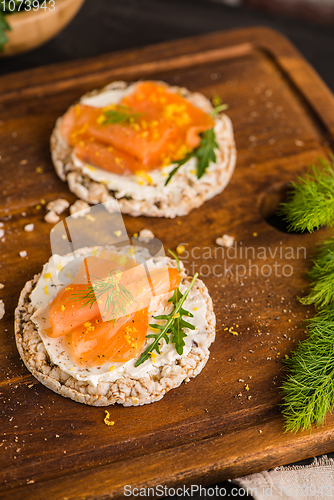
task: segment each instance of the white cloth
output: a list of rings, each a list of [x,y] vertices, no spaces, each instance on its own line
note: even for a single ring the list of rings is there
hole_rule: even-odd
[[[284,466],[232,480],[232,482],[240,486],[256,500],[328,500],[334,497],[334,460],[325,455],[321,457],[315,458],[312,464],[304,466]]]

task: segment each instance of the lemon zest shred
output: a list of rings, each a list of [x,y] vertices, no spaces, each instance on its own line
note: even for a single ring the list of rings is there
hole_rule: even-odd
[[[183,253],[184,253],[185,249],[185,246],[183,245],[178,245],[176,249],[176,251],[179,255]]]
[[[110,416],[110,412],[109,414],[108,410],[105,410],[106,415],[104,419],[104,423],[108,426],[112,426],[116,423],[113,421],[109,420]]]

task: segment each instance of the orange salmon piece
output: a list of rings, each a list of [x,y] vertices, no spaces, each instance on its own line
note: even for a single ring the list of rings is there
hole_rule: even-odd
[[[97,142],[86,142],[82,141],[75,145],[74,150],[76,157],[84,163],[101,168],[115,174],[122,175],[131,175],[132,173],[140,170],[141,166],[140,162],[138,161],[132,156],[120,150],[116,150],[111,146],[107,146]]]
[[[75,294],[87,291],[87,284],[71,284],[62,290],[55,298],[50,307],[50,317],[51,331],[48,332],[48,335],[53,338],[61,336],[66,334],[80,325],[99,314],[99,307],[96,301],[92,306],[84,306],[85,301],[81,300],[75,300]]]
[[[77,362],[95,366],[101,365],[107,362],[125,362],[137,356],[141,350],[144,344],[148,326],[148,308],[144,308],[126,317],[121,318],[115,322],[103,322],[101,316],[97,317],[75,329],[66,337],[66,342],[70,344],[70,348],[74,357]]]
[[[78,300],[78,294],[84,294],[88,292],[88,287],[91,286],[91,277],[94,276],[98,278],[107,276],[110,271],[124,269],[119,262],[91,256],[85,258],[72,284],[64,288],[55,298],[50,307],[50,316],[51,332],[47,334],[53,338],[65,335],[78,326],[96,316],[100,313],[100,305],[96,302],[85,306],[86,299]],[[129,265],[130,260],[128,257],[124,256],[122,263]],[[115,260],[121,256],[116,252]]]
[[[102,124],[107,112],[118,108],[114,105],[100,108],[79,104],[69,109],[62,120],[61,133],[75,149],[78,158],[85,162],[114,173],[121,175],[128,175],[139,170],[149,171],[171,163],[176,160],[181,159],[191,150],[198,146],[200,142],[200,133],[213,127],[215,122],[212,117],[193,105],[181,96],[169,91],[165,86],[151,82],[145,82],[137,85],[135,91],[123,98],[119,105],[129,107],[140,115],[130,123]]]
[[[164,269],[151,271],[150,280],[147,280],[145,268],[141,266],[129,267],[133,262],[132,258],[108,251],[105,255],[122,262],[123,266],[118,262],[92,256],[87,257],[82,264],[78,273],[72,283],[59,292],[51,304],[50,309],[50,318],[51,330],[47,334],[53,338],[65,335],[84,323],[104,313],[107,294],[101,295],[98,301],[85,305],[88,300],[79,297],[87,294],[91,285],[98,279],[106,279],[110,272],[117,271],[121,273],[120,282],[127,288],[134,298],[134,302],[128,307],[130,313],[148,306],[153,295],[158,295],[172,290],[180,284],[180,276],[177,270],[173,268],[168,268],[168,280]]]

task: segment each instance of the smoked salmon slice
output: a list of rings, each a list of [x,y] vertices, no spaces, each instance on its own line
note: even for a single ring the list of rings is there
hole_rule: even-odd
[[[211,116],[195,106],[181,96],[168,90],[166,86],[149,81],[138,84],[132,93],[124,97],[118,105],[110,105],[103,108],[98,108],[83,104],[78,104],[70,108],[62,120],[61,132],[73,148],[76,156],[82,161],[90,165],[95,166],[120,175],[127,175],[141,171],[148,171],[170,164],[174,161],[184,158],[187,153],[197,147],[200,143],[200,134],[214,126],[214,120]],[[109,112],[128,110],[130,119],[119,123],[108,123]]]
[[[59,293],[50,305],[50,320],[51,328],[47,332],[47,336],[54,337],[65,336],[69,348],[77,362],[95,366],[111,361],[124,362],[137,356],[143,346],[148,327],[148,311],[152,298],[173,290],[179,286],[181,278],[177,268],[155,268],[147,275],[145,267],[141,265],[135,265],[135,257],[108,251],[101,251],[102,258],[92,256],[85,258],[73,282]],[[108,306],[110,295],[101,288],[103,293],[99,293],[100,288],[108,285],[113,280],[113,285],[124,287],[133,299],[124,303],[123,313],[115,317],[110,318]]]
[[[125,362],[139,354],[144,344],[148,326],[148,307],[130,315],[117,320],[113,326],[108,322],[103,322],[101,315],[75,329],[66,336],[66,340],[75,359],[79,363],[91,366],[98,366],[110,361],[117,362]]]

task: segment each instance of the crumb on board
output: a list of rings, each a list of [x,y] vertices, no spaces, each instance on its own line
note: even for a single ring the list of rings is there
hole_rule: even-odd
[[[154,238],[154,234],[151,230],[147,229],[142,229],[139,233],[139,237],[144,238]]]
[[[89,213],[91,208],[89,204],[82,200],[76,200],[74,204],[70,206],[70,213],[72,217],[74,219],[85,216],[88,212]]]
[[[69,206],[70,204],[67,200],[62,198],[58,198],[58,199],[52,201],[47,204],[47,210],[52,211],[59,215],[63,213]]]
[[[51,210],[45,215],[44,219],[47,223],[52,224],[56,224],[60,219],[59,215],[57,215],[55,211]]]
[[[0,320],[4,317],[5,311],[5,305],[3,301],[4,300],[0,300]]]
[[[34,229],[34,225],[35,224],[31,223],[24,226],[24,231],[28,232],[32,232]]]
[[[27,257],[27,253],[24,249],[23,251],[20,251],[19,254],[20,257],[23,258]]]
[[[216,240],[216,244],[219,246],[223,247],[228,248],[232,247],[235,241],[235,238],[232,236],[224,234],[222,237],[218,237]]]
[[[4,237],[5,233],[4,229],[0,229],[0,239]]]
[[[0,289],[3,289],[5,285],[1,283],[0,284]]]

